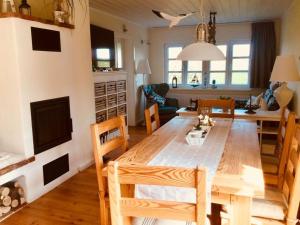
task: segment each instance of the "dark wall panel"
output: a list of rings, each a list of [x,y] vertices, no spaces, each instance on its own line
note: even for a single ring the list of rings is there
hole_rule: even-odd
[[[48,29],[44,29],[33,27],[31,27],[32,45],[32,49],[36,51],[46,51],[61,52],[61,48],[60,33],[59,31],[50,30]]]
[[[43,166],[44,184],[45,185],[49,183],[69,171],[69,158],[68,154],[65,155],[53,161],[48,163]]]

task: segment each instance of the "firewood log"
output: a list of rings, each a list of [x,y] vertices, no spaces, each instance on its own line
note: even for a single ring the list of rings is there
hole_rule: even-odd
[[[21,187],[18,188],[18,194],[21,196],[19,197],[24,197],[24,189]]]
[[[10,196],[3,196],[3,197],[0,201],[0,205],[3,206],[10,206],[12,201]]]
[[[26,204],[25,203],[26,201],[24,197],[21,197],[20,200],[20,205]]]
[[[8,195],[10,191],[11,190],[7,187],[4,186],[0,187],[0,196],[8,196]]]
[[[0,214],[3,213],[1,214],[5,214],[9,212],[10,212],[11,208],[10,206],[5,207],[1,206],[0,209]]]
[[[13,199],[11,203],[11,207],[14,208],[18,207],[19,205],[19,200],[17,199]]]

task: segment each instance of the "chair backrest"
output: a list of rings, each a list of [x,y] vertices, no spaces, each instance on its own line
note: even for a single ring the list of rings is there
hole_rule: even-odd
[[[292,136],[292,139],[289,152],[287,165],[286,168],[284,178],[283,189],[282,187],[283,194],[285,199],[288,204],[288,207],[287,220],[291,222],[291,221],[296,222],[297,220],[297,216],[300,200],[300,161],[299,144],[300,142],[299,137],[299,133],[300,129],[298,124],[296,130],[298,134],[297,136],[295,132],[294,132]],[[290,224],[297,224],[295,223],[287,223]]]
[[[283,184],[283,178],[285,169],[288,159],[288,157],[290,146],[295,130],[296,122],[296,118],[295,120],[296,114],[293,112],[291,112],[287,109],[285,109],[282,117],[281,124],[279,128],[278,141],[278,145],[276,149],[276,153],[275,153],[279,159],[278,174],[278,184],[279,188],[281,188]]]
[[[286,107],[282,109],[280,122],[279,124],[279,128],[277,138],[277,143],[278,147],[282,148],[285,134],[288,118],[290,111]]]
[[[234,118],[234,114],[235,104],[234,99],[227,99],[229,100],[223,99],[199,99],[198,102],[198,113],[201,114],[203,110],[209,110],[209,115],[212,117],[231,118],[233,119]],[[214,112],[213,109],[216,108],[223,110],[219,112]]]
[[[152,134],[154,131],[160,127],[159,112],[158,108],[158,104],[156,103],[149,107],[150,108],[145,109],[145,117],[147,132],[148,135]]]
[[[118,162],[110,162],[108,166],[108,170],[109,190],[112,225],[123,225],[123,219],[130,217],[147,217],[161,219],[170,219],[196,222],[197,225],[204,225],[206,218],[206,169],[193,169],[169,167],[148,166],[140,165],[132,165],[118,164]],[[121,184],[134,184],[168,186],[195,188],[196,190],[196,204],[170,201],[146,199],[141,199],[121,197]]]
[[[127,148],[127,138],[125,120],[125,116],[122,115],[100,123],[92,124],[91,127],[92,140],[93,144],[93,149],[96,167],[97,176],[99,192],[107,192],[107,183],[102,174],[102,170],[104,167],[103,160],[103,156],[112,151],[118,148],[125,152]],[[113,133],[117,133],[117,138],[116,135]]]

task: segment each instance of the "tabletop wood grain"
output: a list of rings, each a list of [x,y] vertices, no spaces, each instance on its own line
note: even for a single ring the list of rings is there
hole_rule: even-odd
[[[224,152],[218,168],[217,173],[214,177],[212,191],[216,193],[223,194],[247,196],[262,195],[264,194],[264,182],[260,155],[260,151],[256,129],[256,123],[251,121],[239,120],[234,120],[231,127],[225,146]],[[173,141],[179,135],[185,135],[192,127],[196,123],[196,118],[184,117],[176,117],[170,121],[155,132],[133,147],[119,158],[118,161],[127,163],[142,164],[147,164],[161,151]]]

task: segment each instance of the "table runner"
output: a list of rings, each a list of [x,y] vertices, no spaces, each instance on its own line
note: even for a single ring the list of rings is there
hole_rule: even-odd
[[[158,153],[148,164],[154,166],[170,166],[191,168],[195,168],[198,166],[207,168],[207,185],[208,213],[210,213],[211,191],[212,182],[223,154],[226,142],[232,123],[232,119],[216,119],[216,123],[208,135],[203,145],[199,146],[192,146],[188,145],[185,139],[186,129],[180,129],[179,127],[173,140]],[[137,198],[166,200],[195,203],[196,202],[195,195],[195,189],[188,188],[168,187],[141,185],[136,185],[135,194]],[[193,125],[197,123],[197,120],[190,120],[190,128],[192,129]],[[156,135],[160,135],[158,131]]]

